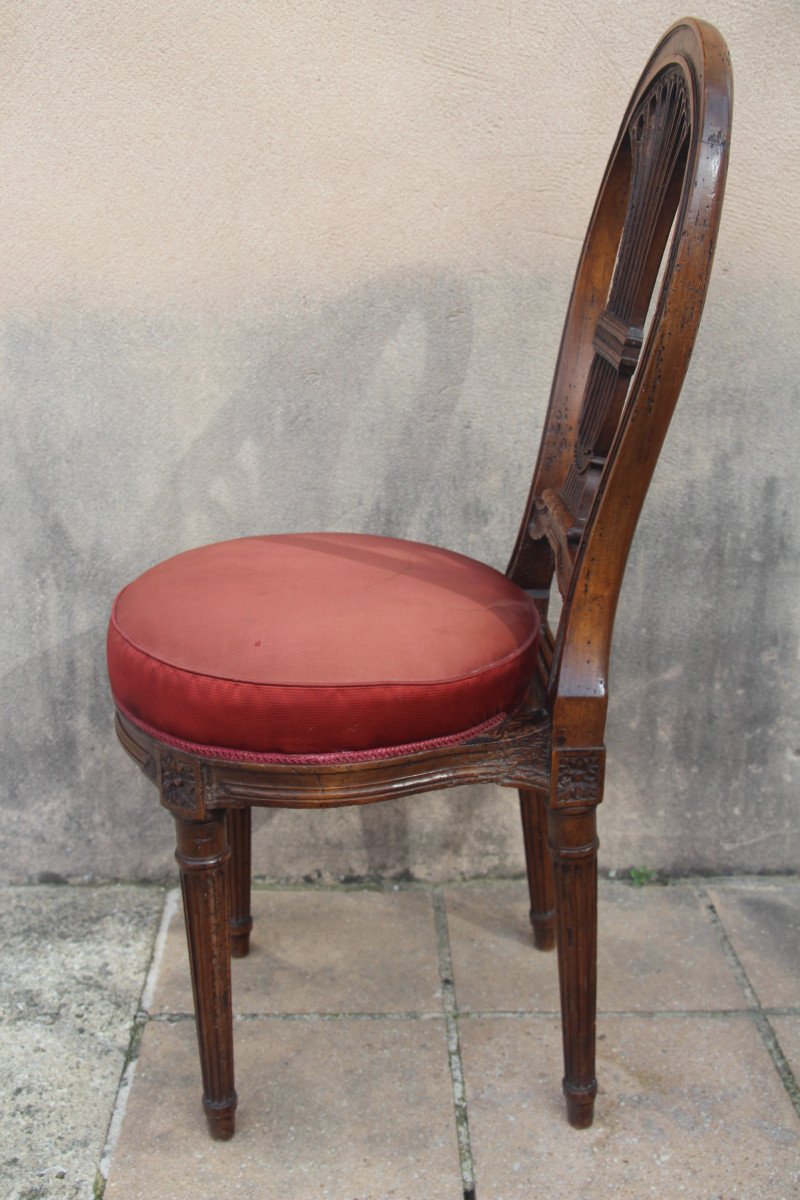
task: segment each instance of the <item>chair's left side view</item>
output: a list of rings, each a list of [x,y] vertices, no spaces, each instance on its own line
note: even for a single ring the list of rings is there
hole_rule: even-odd
[[[301,534],[243,539],[190,550],[151,569],[119,594],[109,630],[109,667],[121,743],[159,789],[161,801],[175,819],[204,1090],[203,1103],[213,1137],[233,1136],[235,1107],[230,956],[247,954],[250,934],[250,811],[253,806],[306,808],[368,803],[465,783],[493,783],[519,789],[536,946],[558,949],[568,1118],[577,1127],[591,1124],[595,1093],[597,806],[602,798],[610,647],[617,601],[633,533],[689,361],[704,301],[722,204],[730,127],[731,81],[727,49],[716,29],[687,19],[669,29],[648,63],[630,102],[601,187],[578,266],[532,487],[507,574],[439,547],[361,534]],[[556,580],[564,605],[556,629],[548,625],[550,588]],[[663,281],[652,302],[663,258]]]

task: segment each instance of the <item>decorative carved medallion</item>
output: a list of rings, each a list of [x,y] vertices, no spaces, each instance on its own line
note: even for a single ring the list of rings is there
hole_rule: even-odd
[[[556,767],[556,782],[554,807],[593,805],[599,803],[602,798],[605,752],[603,747],[584,749],[564,749],[555,751]]]
[[[196,777],[194,767],[189,763],[164,754],[161,758],[161,793],[163,802],[170,807],[194,813],[198,806],[196,792]]]

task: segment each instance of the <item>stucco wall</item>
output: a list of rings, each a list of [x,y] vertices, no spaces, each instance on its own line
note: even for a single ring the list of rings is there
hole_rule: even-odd
[[[574,265],[605,160],[628,96],[654,43],[680,10],[655,0],[590,4],[414,1],[387,5],[184,0],[67,4],[44,0],[7,11],[2,52],[3,369],[2,506],[2,878],[34,877],[40,872],[138,877],[170,872],[171,822],[114,741],[104,669],[104,628],[114,591],[156,560],[191,545],[252,532],[323,528],[369,530],[432,540],[504,567],[528,485]],[[610,764],[601,828],[605,866],[643,863],[668,870],[793,869],[798,865],[798,404],[799,7],[791,0],[705,0],[702,13],[727,35],[737,78],[733,150],[717,265],[695,358],[632,553],[619,616],[609,728]],[[523,866],[514,793],[467,789],[360,810],[262,814],[255,843],[256,871],[278,876],[516,872]]]

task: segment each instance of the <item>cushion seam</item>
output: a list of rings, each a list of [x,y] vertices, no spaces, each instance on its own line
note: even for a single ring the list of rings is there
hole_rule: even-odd
[[[421,687],[427,688],[450,685],[475,679],[488,672],[507,665],[523,655],[534,642],[539,633],[540,623],[536,607],[532,604],[532,611],[536,618],[535,626],[527,639],[513,652],[502,659],[485,665],[472,672],[442,679],[420,680],[390,680],[386,679],[361,682],[322,683],[306,682],[271,682],[232,678],[221,674],[212,674],[179,666],[147,651],[123,632],[117,620],[117,597],[112,608],[111,626],[122,641],[134,651],[150,661],[177,673],[199,679],[217,680],[254,688],[322,690],[340,690],[344,688]]]
[[[263,762],[263,764],[334,765],[336,760],[343,762],[376,761],[386,758],[403,756],[430,749],[440,748],[466,741],[503,723],[510,714],[505,710],[495,714],[476,724],[451,734],[435,735],[430,738],[393,745],[368,747],[360,750],[344,749],[306,753],[269,750],[255,751],[196,742],[191,739],[169,734],[134,714],[121,701],[115,700],[116,707],[128,720],[161,744],[189,753],[234,762]]]

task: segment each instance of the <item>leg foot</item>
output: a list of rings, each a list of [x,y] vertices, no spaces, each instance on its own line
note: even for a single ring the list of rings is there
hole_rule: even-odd
[[[538,915],[531,911],[530,918],[533,930],[533,934],[534,946],[538,949],[544,951],[552,951],[555,947],[555,931],[554,927],[544,923]]]
[[[553,866],[547,843],[547,815],[545,798],[542,793],[520,789],[519,793],[530,901],[530,915],[534,944],[539,950],[552,950],[555,946],[555,900]]]
[[[596,1079],[584,1088],[571,1087],[564,1079],[562,1086],[566,1100],[567,1114],[569,1124],[576,1128],[582,1129],[590,1127],[593,1122],[595,1097],[597,1089]]]
[[[237,1096],[235,1092],[225,1101],[209,1101],[204,1095],[203,1105],[211,1137],[216,1140],[229,1140],[233,1137],[235,1130],[235,1113],[237,1105]]]
[[[252,928],[252,918],[248,918],[246,922],[241,923],[233,921],[231,923],[231,956],[234,958],[243,958],[249,955],[250,947],[250,935]]]

